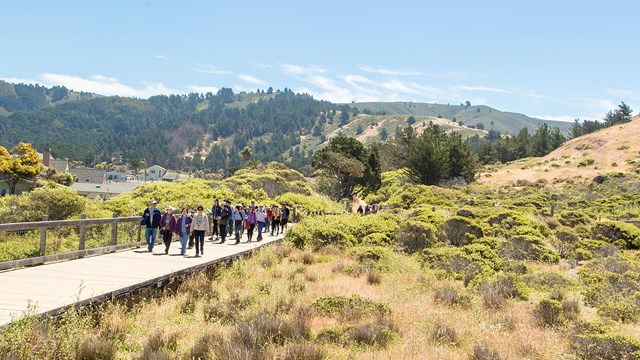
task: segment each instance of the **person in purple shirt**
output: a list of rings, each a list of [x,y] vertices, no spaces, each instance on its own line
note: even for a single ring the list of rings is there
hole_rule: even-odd
[[[188,213],[187,208],[182,208],[181,215],[177,218],[173,232],[179,236],[181,245],[181,255],[186,255],[186,253],[189,237],[191,225],[193,219]]]

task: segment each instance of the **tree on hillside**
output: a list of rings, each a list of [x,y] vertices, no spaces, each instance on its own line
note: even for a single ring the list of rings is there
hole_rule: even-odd
[[[379,135],[381,140],[384,141],[388,138],[388,130],[385,128],[383,127],[379,129]]]
[[[471,102],[470,101],[466,101],[466,103],[465,103],[467,108],[471,106]]]
[[[314,155],[312,165],[317,171],[320,178],[327,184],[325,190],[334,198],[338,200],[351,197],[361,192],[366,193],[377,190],[381,183],[379,159],[376,152],[366,147],[356,139],[348,137],[335,137],[330,140],[329,145],[319,151]]]
[[[407,124],[412,125],[416,122],[416,120],[414,116],[409,116],[406,120]]]
[[[0,146],[0,173],[4,174],[11,194],[15,194],[17,184],[23,181],[33,179],[45,168],[37,153],[30,144],[21,142],[13,148],[13,155],[9,155],[7,149]]]
[[[444,134],[439,130],[437,126],[433,126],[424,131],[408,148],[406,163],[408,170],[408,175],[415,181],[422,184],[431,185],[435,185],[447,176],[450,168],[448,154],[445,144]]]
[[[633,110],[629,106],[623,102],[622,101],[618,108],[613,111],[609,111],[605,116],[604,121],[607,126],[611,126],[617,124],[625,123],[630,121],[632,114]]]
[[[339,126],[341,127],[347,124],[349,120],[349,115],[348,111],[344,110],[342,110],[340,115],[340,119]]]
[[[245,163],[251,160],[252,154],[252,153],[251,149],[247,146],[246,145],[240,153]]]

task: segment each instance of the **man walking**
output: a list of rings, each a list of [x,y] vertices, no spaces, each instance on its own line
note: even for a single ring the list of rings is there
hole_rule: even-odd
[[[147,243],[148,247],[148,252],[152,252],[156,241],[157,233],[158,229],[160,226],[161,216],[161,212],[157,208],[157,203],[155,200],[151,200],[149,205],[143,212],[141,224],[146,226],[145,235],[145,239]]]
[[[218,241],[220,238],[220,234],[218,228],[221,207],[218,199],[215,199],[214,204],[211,211],[212,213],[212,219],[213,226],[212,235],[210,239],[210,240],[214,241]],[[215,240],[214,238],[215,235]]]

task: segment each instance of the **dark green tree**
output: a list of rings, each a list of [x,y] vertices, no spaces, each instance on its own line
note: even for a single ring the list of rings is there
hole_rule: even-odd
[[[380,166],[377,153],[364,145],[356,139],[349,137],[335,137],[330,140],[329,145],[319,151],[314,155],[312,164],[320,178],[328,184],[327,191],[335,199],[349,198],[361,192],[365,194],[378,189],[381,185]]]
[[[408,175],[415,181],[422,184],[430,185],[434,185],[448,176],[450,169],[448,149],[443,144],[445,140],[444,133],[440,131],[438,126],[433,126],[428,128],[414,141],[409,145],[407,154],[406,163],[408,171]]]

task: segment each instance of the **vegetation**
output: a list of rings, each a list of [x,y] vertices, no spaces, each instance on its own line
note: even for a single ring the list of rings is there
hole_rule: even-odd
[[[6,148],[0,146],[0,175],[4,175],[4,179],[9,186],[11,194],[15,194],[17,184],[23,181],[32,180],[44,169],[44,167],[36,151],[31,146],[31,144],[21,142],[13,148],[12,154],[9,154]]]

